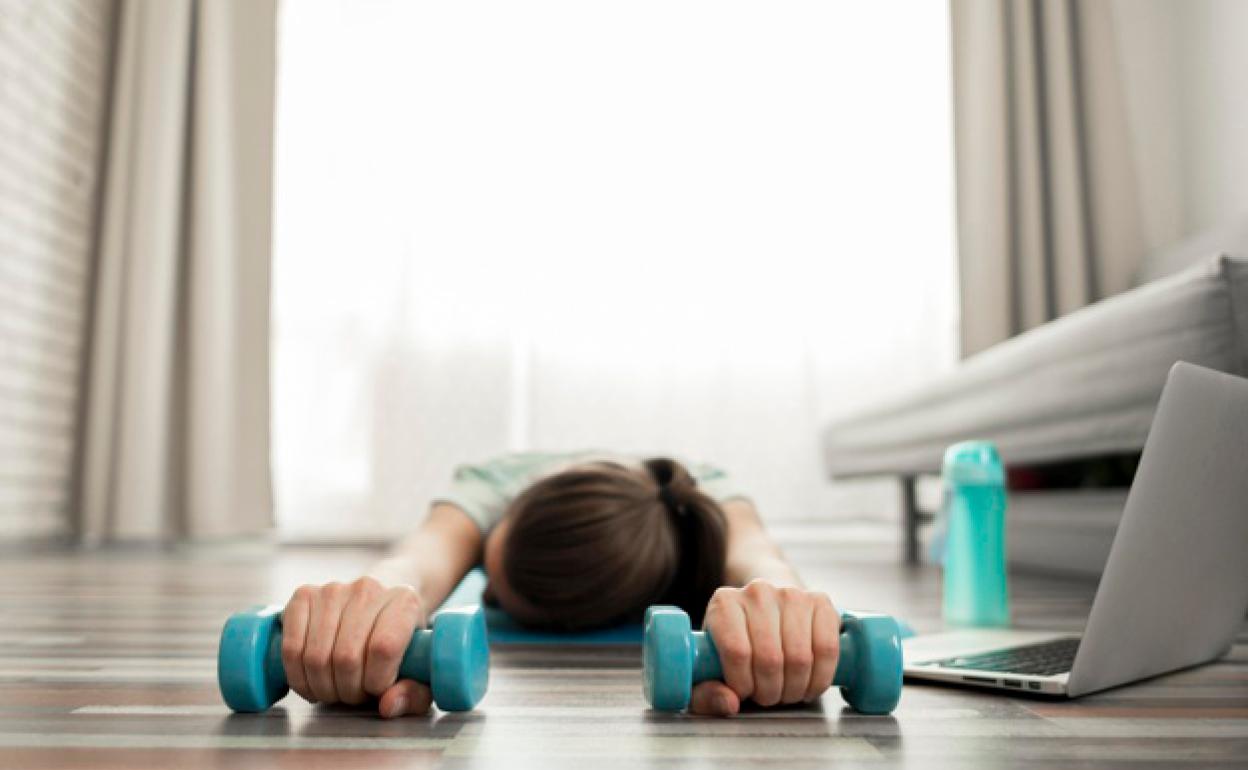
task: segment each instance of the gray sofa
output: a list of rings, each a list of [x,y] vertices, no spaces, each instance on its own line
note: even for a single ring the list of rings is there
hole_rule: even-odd
[[[995,440],[1008,467],[1134,452],[1141,450],[1169,367],[1178,359],[1248,376],[1248,255],[1248,218],[1184,243],[1148,262],[1154,271],[1166,272],[1181,264],[1187,267],[1048,323],[962,361],[953,372],[913,392],[827,426],[822,437],[827,471],[835,479],[885,475],[897,477],[902,484],[906,560],[919,559],[918,527],[929,515],[917,509],[914,484],[919,475],[937,473],[945,446],[971,437]],[[1092,572],[1108,550],[1122,498],[1102,494],[1085,496],[1086,506],[1078,499],[1049,499],[1050,523],[1068,537],[1037,559],[1051,565]],[[1096,537],[1076,531],[1092,519],[1080,519],[1078,510],[1088,506],[1104,513]],[[1031,500],[1021,499],[1011,506],[1023,514]],[[1070,549],[1090,551],[1062,563]]]

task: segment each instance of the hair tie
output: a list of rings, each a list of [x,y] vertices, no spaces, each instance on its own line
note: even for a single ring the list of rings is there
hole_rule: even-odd
[[[664,505],[668,508],[670,512],[679,517],[684,517],[687,513],[686,506],[679,501],[669,485],[664,484],[659,486],[659,498]]]

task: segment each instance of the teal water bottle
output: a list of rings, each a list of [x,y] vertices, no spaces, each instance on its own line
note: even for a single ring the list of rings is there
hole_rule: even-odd
[[[945,540],[943,610],[945,622],[950,625],[989,627],[1009,625],[1009,611],[1005,542],[1005,516],[1007,501],[1004,470],[996,447],[988,441],[970,441],[951,445],[945,452],[943,466]]]

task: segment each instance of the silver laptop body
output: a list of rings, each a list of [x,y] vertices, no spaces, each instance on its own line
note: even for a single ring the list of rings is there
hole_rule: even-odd
[[[1169,373],[1083,634],[1007,629],[969,629],[914,637],[903,641],[906,678],[1074,697],[1216,659],[1227,652],[1248,608],[1248,380],[1180,361]]]

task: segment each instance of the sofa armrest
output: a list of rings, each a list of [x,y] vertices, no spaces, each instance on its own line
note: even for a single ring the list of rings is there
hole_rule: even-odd
[[[911,475],[938,471],[945,446],[971,437],[996,441],[1007,463],[1038,462],[1141,449],[1168,371],[1178,359],[1233,373],[1248,374],[1248,259],[1220,254],[1179,273],[1088,306],[964,360],[952,373],[904,396],[826,426],[823,435],[824,460],[831,478],[886,474]]]

